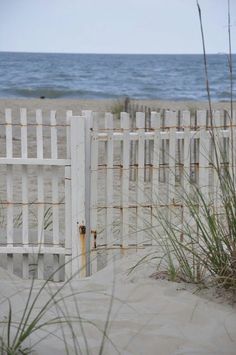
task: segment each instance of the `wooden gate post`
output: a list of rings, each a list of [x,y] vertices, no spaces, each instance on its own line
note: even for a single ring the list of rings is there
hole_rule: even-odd
[[[91,274],[91,234],[90,215],[90,211],[91,189],[91,130],[93,127],[93,115],[91,110],[83,110],[81,115],[85,117],[85,209],[86,231],[86,247],[85,251],[86,255],[86,276],[90,276]]]
[[[71,213],[72,219],[71,231],[72,243],[72,274],[83,278],[86,274],[86,267],[85,242],[86,244],[85,235],[86,231],[85,200],[85,186],[86,182],[85,175],[85,122],[86,118],[83,116],[72,116],[71,119],[71,205],[72,209]]]

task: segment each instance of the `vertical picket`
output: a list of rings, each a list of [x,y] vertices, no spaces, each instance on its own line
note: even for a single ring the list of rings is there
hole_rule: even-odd
[[[29,228],[28,221],[29,215],[28,217],[29,212],[28,189],[28,169],[26,165],[22,165],[22,242],[24,246],[28,246],[29,242]],[[21,158],[27,158],[28,156],[27,130],[27,113],[26,109],[20,109],[21,131]],[[29,267],[28,258],[28,254],[23,254],[23,278],[28,278]]]
[[[66,126],[67,124],[66,131],[66,144],[67,142],[66,149],[66,157],[69,159],[71,159],[71,118],[73,114],[74,113],[70,110],[69,109],[66,113]]]
[[[209,170],[210,148],[210,137],[209,133],[206,129],[206,111],[198,111],[197,114],[197,121],[199,128],[200,126],[199,133],[199,186],[200,192],[203,197],[204,195],[204,201],[207,201],[209,197]]]
[[[145,133],[144,129],[145,121],[145,114],[142,112],[137,112],[136,115],[136,124],[138,135],[138,166],[137,189],[137,241],[137,245],[139,246],[143,243],[144,229],[144,210],[143,206],[144,198],[144,149]]]
[[[166,114],[166,123],[169,128],[169,132],[168,153],[169,168],[168,179],[168,203],[170,207],[174,205],[175,201],[175,171],[176,155],[175,157],[176,149],[176,135],[177,117],[176,112],[172,111],[167,111]]]
[[[136,171],[134,167],[136,162],[136,153],[135,149],[136,143],[135,141],[131,140],[130,145],[130,161],[131,165],[130,178],[131,181],[135,181],[136,177]],[[132,108],[130,115],[131,131],[134,131],[135,129],[135,110],[136,109]]]
[[[122,225],[121,229],[122,231],[121,235],[122,241],[122,246],[127,247],[129,243],[129,186],[129,179],[130,173],[129,169],[130,159],[130,133],[129,128],[130,130],[129,114],[122,112],[120,117],[121,121],[121,129],[123,130],[122,163],[122,193],[121,191],[122,197]]]
[[[65,247],[66,251],[65,258],[65,279],[69,279],[70,278],[72,274],[71,259],[71,245],[72,247],[71,232],[72,234],[71,225],[72,220],[71,213],[71,167],[70,165],[65,167]],[[67,126],[66,131],[66,158],[71,160],[71,123],[72,111],[67,111],[66,116],[66,122]]]
[[[114,240],[113,239],[113,153],[114,149],[113,138],[113,115],[110,113],[106,113],[105,116],[105,128],[107,133],[106,152],[106,157],[107,161],[106,168],[106,243],[108,247],[113,245]]]
[[[156,221],[157,211],[159,208],[160,203],[159,188],[159,177],[160,155],[161,142],[160,127],[160,113],[155,112],[151,112],[151,126],[154,132],[153,147],[153,153],[152,174],[152,183],[151,196],[152,200],[151,201],[152,209],[151,220],[151,224],[152,226],[156,225]]]
[[[175,214],[175,175],[176,153],[176,133],[177,119],[177,115],[175,111],[166,111],[165,124],[168,129],[169,137],[167,141],[165,146],[167,150],[168,167],[168,171],[167,178],[168,178],[166,186],[167,194],[167,204],[166,217],[164,217],[169,219],[169,223],[176,223],[175,218],[174,220]]]
[[[145,182],[150,181],[150,142],[149,140],[145,140],[145,145],[144,150],[145,148],[144,157],[145,160],[144,165],[144,180]],[[145,106],[144,108],[145,116],[145,132],[146,132],[150,131],[151,119],[150,113],[150,109],[149,108]]]
[[[52,178],[52,216],[53,238],[53,246],[59,246],[59,197],[58,184],[59,182],[58,167],[52,166],[51,170]],[[51,111],[50,117],[51,131],[51,159],[58,159],[58,153],[57,132],[56,111]],[[54,263],[54,272],[59,266],[59,255],[55,254],[53,255]],[[54,281],[59,281],[59,272],[54,274]]]
[[[91,211],[90,207],[91,191],[91,139],[91,130],[93,126],[93,116],[92,111],[88,110],[83,110],[81,115],[85,117],[85,174],[86,178],[85,191],[85,209],[86,231],[86,276],[89,276],[91,273],[90,267],[91,251],[90,247],[91,245],[91,234],[90,215]]]
[[[210,143],[210,137],[209,133],[206,129],[206,111],[197,111],[197,125],[199,128],[199,167],[198,186],[200,195],[198,199],[199,209],[199,214],[202,224],[206,223],[205,222],[206,215],[204,206],[208,204],[209,198],[209,186],[208,175],[209,171]],[[199,228],[196,228],[198,234],[200,232]],[[204,204],[202,203],[202,199],[204,200]]]
[[[182,197],[183,209],[182,224],[182,228],[189,223],[189,210],[186,205],[186,202],[184,202],[188,199],[190,192],[190,149],[191,141],[190,128],[190,124],[191,116],[189,111],[183,111],[183,115],[182,120],[183,118],[184,140],[184,151],[183,172]],[[184,229],[181,236],[182,239],[184,236]]]
[[[44,170],[43,166],[37,166],[37,191],[38,209],[37,213],[38,225],[38,245],[40,246],[44,244]],[[37,155],[37,159],[43,159],[43,133],[42,110],[36,110],[36,133]],[[44,256],[39,251],[38,260],[38,278],[43,280],[44,276]]]
[[[219,170],[223,156],[223,142],[222,138],[221,131],[223,127],[221,123],[221,118],[220,111],[214,111],[213,114],[213,118],[214,126],[209,128],[211,129],[209,131],[211,136],[212,150],[213,150],[211,155],[212,155],[213,170],[212,174],[213,180],[212,178],[213,185],[211,188],[213,191],[213,195],[214,207],[218,210],[220,203],[220,194],[221,196],[219,189],[219,177],[218,179]]]
[[[65,278],[66,280],[70,278],[72,273],[72,269],[71,264],[72,263],[71,258],[71,167],[66,165],[65,170],[65,247],[66,251],[65,258]]]
[[[91,273],[95,273],[97,270],[97,250],[96,252],[97,241],[97,197],[98,169],[98,123],[96,117],[93,121],[93,128],[91,134],[91,185],[90,183],[91,189],[90,201],[91,211],[91,216],[90,214],[91,219],[90,224],[91,222],[91,233],[93,237],[90,242],[91,258]]]
[[[72,211],[72,273],[78,276],[84,276],[85,272],[85,265],[83,265],[83,261],[84,257],[83,252],[83,240],[79,237],[84,236],[83,230],[84,230],[86,221],[85,220],[85,116],[72,116],[71,119],[71,181]]]
[[[160,178],[162,182],[166,184],[167,182],[167,152],[168,140],[166,139],[162,139],[161,142],[161,160],[162,168],[160,171]],[[166,124],[166,110],[164,110],[162,111],[161,120],[161,131],[165,132],[167,131]]]
[[[183,119],[184,139],[184,160],[183,165],[184,163],[184,168],[183,185],[185,193],[187,194],[189,193],[190,185],[190,141],[191,137],[190,132],[190,119],[191,119],[189,111],[183,111]]]
[[[14,231],[13,220],[13,166],[8,164],[6,168],[7,170],[6,180],[7,190],[7,242],[7,246],[13,246]],[[6,157],[8,158],[12,158],[13,156],[13,151],[12,128],[12,112],[10,109],[6,109],[5,113],[6,127]],[[7,267],[10,272],[13,272],[13,254],[7,254]]]

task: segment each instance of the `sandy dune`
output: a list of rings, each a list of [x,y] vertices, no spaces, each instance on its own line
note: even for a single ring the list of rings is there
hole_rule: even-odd
[[[75,301],[79,307],[80,315],[84,318],[94,323],[99,329],[104,330],[111,297],[113,297],[112,308],[107,334],[109,339],[105,341],[104,354],[147,354],[151,355],[184,354],[188,355],[195,354],[207,354],[211,355],[222,354],[235,354],[236,344],[236,309],[229,305],[220,304],[192,294],[186,285],[163,281],[152,280],[148,276],[155,269],[150,265],[145,265],[127,277],[127,272],[137,259],[137,255],[121,260],[109,266],[87,280],[73,281],[62,290],[63,295],[79,292],[77,296],[67,299],[63,305],[63,309],[71,316],[76,314]],[[1,319],[7,310],[7,303],[3,298],[15,294],[11,299],[14,311],[14,317],[18,317],[28,294],[30,282],[22,282],[1,271],[0,302]],[[53,334],[36,347],[38,354],[65,354],[62,342],[55,337],[61,337],[60,326],[53,329]],[[94,326],[84,323],[84,329],[87,339],[90,354],[98,354],[103,334]],[[75,324],[74,328],[83,353],[86,353],[83,337],[79,326]],[[66,338],[70,346],[70,354],[74,353],[70,332],[66,329]],[[49,296],[45,291],[36,305],[42,306]],[[49,294],[55,291],[58,285],[50,284]],[[34,295],[42,283],[37,281],[35,285]],[[56,314],[54,308],[48,317]],[[36,334],[31,341],[38,339]],[[43,332],[39,336],[46,336]]]

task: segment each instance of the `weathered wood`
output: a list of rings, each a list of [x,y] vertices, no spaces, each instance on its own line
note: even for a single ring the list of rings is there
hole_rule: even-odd
[[[52,218],[53,238],[53,242],[54,246],[59,246],[59,192],[58,188],[59,180],[59,172],[57,166],[51,166],[52,184]],[[58,149],[57,134],[57,130],[56,111],[51,111],[50,121],[51,125],[51,159],[58,160]],[[54,261],[54,272],[59,268],[59,256],[55,253],[53,257]],[[54,281],[59,281],[60,279],[59,272],[54,273]]]
[[[160,160],[160,149],[161,145],[160,134],[160,113],[155,112],[151,112],[151,126],[154,131],[153,153],[152,174],[152,183],[151,198],[150,205],[152,205],[153,206],[151,210],[151,226],[155,226],[157,222],[157,218],[158,212],[157,207],[153,207],[160,204],[159,187],[159,182]],[[153,231],[151,231],[151,235],[153,236]],[[152,237],[151,243],[153,243],[153,239]]]
[[[72,222],[71,209],[71,167],[66,165],[65,170],[65,255],[66,253],[65,260],[65,279],[69,279],[71,277],[72,271],[71,249],[72,247],[72,230],[71,226]]]
[[[39,245],[44,244],[44,171],[43,166],[37,166],[37,195],[38,209],[37,213],[38,233],[38,241]],[[42,111],[37,109],[36,114],[36,133],[37,155],[37,159],[43,159],[44,154],[43,153],[43,130],[42,123],[43,125],[42,115]],[[44,276],[44,256],[41,252],[38,256],[38,278],[43,280]]]
[[[65,279],[67,280],[71,277],[72,273],[72,258],[71,254],[72,242],[72,228],[71,201],[71,166],[67,165],[65,168],[65,248],[66,252],[65,259]],[[72,111],[67,111],[66,116],[67,129],[66,130],[66,157],[69,161],[71,158],[71,123]]]
[[[209,199],[212,190],[215,207],[221,203],[217,199],[217,173],[213,172],[213,180],[209,176],[215,158],[212,154],[212,133],[206,125],[206,113],[201,111],[197,113],[196,131],[191,125],[190,111],[183,111],[178,117],[176,112],[166,111],[164,124],[161,128],[161,113],[151,112],[151,131],[148,124],[145,131],[145,113],[141,112],[137,113],[136,128],[130,129],[128,113],[121,113],[121,130],[113,127],[112,113],[105,113],[105,129],[97,130],[98,117],[90,111],[83,111],[82,116],[73,116],[71,111],[67,111],[66,144],[66,155],[59,158],[58,151],[59,143],[57,139],[58,124],[55,111],[52,111],[50,125],[46,125],[45,131],[50,131],[51,141],[51,157],[44,159],[43,148],[44,136],[43,119],[41,110],[36,111],[36,157],[28,157],[27,128],[26,110],[21,110],[20,130],[21,134],[21,156],[17,158],[13,157],[13,144],[11,110],[6,110],[6,156],[0,159],[0,167],[6,170],[6,207],[6,221],[7,241],[0,248],[0,254],[7,254],[7,266],[12,272],[14,268],[14,255],[19,254],[23,256],[22,275],[28,278],[28,255],[38,253],[38,278],[43,278],[45,273],[44,266],[45,254],[54,255],[54,270],[58,268],[62,259],[66,261],[65,272],[67,280],[74,273],[81,277],[93,273],[97,271],[97,244],[103,244],[104,251],[113,250],[122,245],[125,251],[133,243],[141,247],[152,242],[146,228],[148,223],[146,219],[150,217],[150,227],[156,227],[158,213],[155,209],[168,210],[171,221],[175,222],[177,208],[182,208],[182,224],[189,220],[188,209],[184,202],[184,197],[188,195],[192,188],[190,178],[192,163],[200,163],[194,165],[198,176],[196,183],[205,199]],[[214,112],[214,121],[216,125],[215,134],[221,142],[230,166],[234,169],[236,164],[230,152],[235,145],[231,135],[235,136],[235,116],[230,128],[227,122],[222,123],[220,113]],[[36,172],[36,199],[33,203],[36,207],[36,229],[33,233],[37,240],[37,245],[31,243],[30,208],[29,173],[34,167]],[[51,171],[51,190],[48,195],[53,197],[50,202],[52,211],[52,236],[50,247],[48,241],[51,232],[45,231],[44,224],[47,187],[45,182],[47,171]],[[20,185],[21,199],[15,202],[13,190],[15,180],[14,169],[17,165],[21,167]],[[101,204],[99,200],[98,170],[103,170],[105,179],[105,201]],[[22,210],[22,225],[20,231],[14,230],[14,207],[16,203]],[[130,155],[131,145],[135,146],[137,179],[136,184],[130,182],[133,161]],[[115,240],[113,227],[118,209],[122,218],[119,228],[121,237]],[[115,169],[121,170],[121,191],[121,200],[116,198],[117,193]],[[65,168],[64,179],[65,201],[60,202],[61,184],[59,178],[61,169]],[[65,206],[65,230],[60,230],[59,219],[59,210]],[[166,195],[160,184],[159,174],[164,168],[166,172]],[[105,226],[99,225],[98,210],[101,206],[105,211]],[[145,179],[145,161],[152,167],[152,180]],[[118,163],[113,146],[121,141],[122,152]],[[105,142],[105,163],[98,160],[98,156],[104,153],[103,146],[100,142]],[[136,241],[131,238],[132,227],[136,222]],[[105,240],[99,243],[100,233],[105,228]],[[61,276],[56,272],[54,280],[59,281]],[[183,191],[182,196],[177,194],[178,188]],[[149,110],[145,107],[146,114],[149,118]],[[136,218],[131,212],[137,210]],[[191,157],[190,150],[196,155]],[[178,169],[178,179],[175,173]],[[136,192],[132,190],[135,184]]]
[[[129,183],[130,171],[129,167],[130,163],[130,153],[129,155],[130,147],[130,129],[129,114],[125,113],[121,113],[121,128],[123,131],[123,135],[122,158],[122,185],[121,189],[122,199],[122,216],[121,239],[122,247],[127,247],[129,243],[129,208],[128,210],[129,202]]]
[[[65,167],[66,171],[66,176],[70,176],[70,171],[71,160],[69,155],[71,142],[67,142],[67,155],[66,159],[58,159],[57,124],[55,117],[55,111],[51,111],[51,158],[44,159],[43,148],[43,140],[44,138],[42,114],[42,110],[36,110],[36,124],[27,123],[27,113],[26,109],[20,109],[20,122],[13,124],[20,127],[20,157],[13,157],[13,142],[15,137],[13,137],[11,110],[6,109],[6,156],[1,158],[0,165],[6,167],[6,201],[2,201],[6,206],[7,215],[6,224],[7,239],[5,245],[0,246],[0,253],[7,254],[7,268],[13,272],[13,268],[14,254],[22,254],[22,275],[25,279],[29,277],[29,254],[35,254],[38,266],[38,273],[34,275],[40,278],[44,278],[44,253],[54,254],[54,269],[58,268],[59,264],[59,255],[65,255],[66,260],[70,257],[71,251],[71,246],[67,240],[71,240],[71,234],[67,227],[65,233],[65,246],[61,247],[61,242],[59,238],[59,178],[58,167]],[[49,247],[46,251],[45,246],[44,215],[45,211],[44,190],[44,166],[50,166],[52,173],[52,208],[52,227],[52,242],[55,248]],[[36,206],[37,239],[38,247],[32,246],[32,241],[29,241],[31,231],[29,223],[31,204]],[[15,179],[13,180],[14,165],[21,166],[21,201],[14,199],[13,190]],[[35,168],[37,172],[36,177],[37,181],[36,198],[33,202],[29,200],[29,166]],[[36,157],[29,158],[28,155],[28,145],[28,126],[35,126],[36,130],[36,138],[35,143],[36,153]],[[70,184],[70,177],[67,182],[65,197],[67,201],[65,204],[67,222],[67,226],[71,226],[70,205],[71,207]],[[20,206],[23,212],[16,218],[21,218],[19,228],[14,239],[14,205]],[[53,280],[59,281],[59,273],[56,273]],[[22,235],[20,242],[19,237],[20,230]],[[16,176],[16,181],[20,178]],[[71,274],[69,269],[68,275]],[[69,126],[66,130],[69,131]],[[35,230],[32,234],[35,235]]]
[[[7,243],[9,247],[13,246],[14,231],[13,222],[13,166],[7,166],[6,182],[7,188],[7,203],[8,201],[7,210]],[[8,159],[12,159],[13,155],[12,126],[12,114],[11,110],[7,109],[6,112],[6,118],[5,116],[6,122],[6,155]],[[10,252],[7,256],[7,269],[11,272],[13,272],[13,256]]]
[[[168,181],[168,203],[171,205],[175,203],[175,177],[176,155],[176,135],[177,117],[176,112],[168,111],[166,113],[166,126],[169,127],[169,131],[168,150]]]
[[[91,255],[91,240],[93,236],[91,234],[90,216],[91,184],[91,131],[93,127],[93,115],[91,110],[83,110],[81,115],[85,117],[85,175],[86,179],[85,190],[85,209],[86,231],[86,246],[85,250],[86,256],[86,276],[89,276],[91,273],[90,267],[91,261],[90,263]]]
[[[94,274],[97,270],[97,250],[96,252],[98,234],[97,217],[97,203],[98,199],[97,194],[98,172],[98,128],[97,117],[94,117],[93,124],[93,128],[91,132],[91,180],[90,187],[91,185],[90,204],[91,212],[90,216],[91,230],[91,239],[90,243],[91,257],[91,261],[90,265],[91,269],[90,272]]]
[[[143,243],[145,231],[144,233],[144,208],[142,207],[144,200],[144,151],[145,133],[144,129],[145,125],[145,114],[142,112],[137,112],[136,115],[136,125],[138,132],[138,162],[137,160],[138,168],[137,185],[136,189],[137,195],[137,245],[139,246]]]
[[[72,202],[72,273],[77,276],[84,275],[86,265],[82,265],[83,256],[82,253],[83,248],[80,242],[80,232],[81,228],[85,227],[86,223],[85,218],[85,116],[72,116],[71,119],[71,187],[72,191],[71,195],[72,199],[71,204]]]
[[[31,245],[27,246],[1,246],[0,253],[3,254],[12,255],[17,254],[24,255],[33,254],[37,256],[40,254],[47,254],[64,255],[68,252],[67,251],[64,247],[58,247],[41,245],[33,246],[35,245]]]
[[[209,187],[211,191],[210,191],[213,196],[212,196],[215,207],[217,210],[220,203],[220,199],[221,199],[220,195],[219,176],[219,172],[222,160],[224,160],[223,155],[223,140],[221,132],[223,123],[221,119],[220,112],[216,110],[213,114],[213,120],[214,126],[209,129],[210,133],[212,136],[210,140],[212,152],[211,151],[212,173],[212,183]]]
[[[182,218],[182,232],[181,237],[183,240],[185,230],[183,229],[185,223],[189,224],[190,220],[189,208],[186,205],[185,201],[188,200],[190,192],[191,171],[190,166],[191,162],[190,155],[191,140],[190,142],[190,122],[191,118],[190,113],[189,111],[183,111],[183,117],[182,117],[184,133],[184,138],[183,145],[184,143],[183,166],[183,167],[182,190],[181,188],[182,196],[182,201],[183,205]]]
[[[22,243],[24,246],[28,246],[29,240],[29,227],[28,222],[29,218],[28,193],[28,167],[23,165],[21,168],[22,172]],[[20,115],[21,117],[20,122],[21,120],[21,157],[27,160],[28,156],[28,150],[27,127],[27,114],[26,109],[21,109]],[[23,254],[23,278],[28,278],[29,269],[28,256],[27,254]]]
[[[106,239],[105,242],[108,247],[113,244],[113,188],[113,162],[114,158],[113,153],[114,149],[113,138],[113,115],[109,113],[105,113],[105,129],[107,130],[108,134],[108,139],[106,143],[106,179],[106,207],[107,205],[106,212],[106,236],[105,234]]]
[[[22,165],[49,166],[62,166],[70,165],[71,162],[70,159],[50,159],[52,158],[47,159],[27,158],[17,158],[7,157],[5,158],[0,158],[0,165],[10,165],[8,166],[15,165]]]
[[[208,170],[209,164],[210,142],[210,136],[207,132],[206,127],[206,111],[197,111],[197,121],[199,128],[200,135],[199,146],[199,179],[198,183],[199,185],[199,189],[201,193],[204,197],[205,201],[207,201],[209,197],[209,168]]]

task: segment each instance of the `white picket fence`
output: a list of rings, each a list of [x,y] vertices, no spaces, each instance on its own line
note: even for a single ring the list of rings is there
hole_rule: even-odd
[[[179,192],[181,188],[189,192],[192,184],[198,184],[205,194],[217,199],[217,184],[212,165],[214,158],[212,151],[212,140],[209,128],[209,119],[206,111],[198,111],[196,115],[191,115],[189,111],[177,112],[167,111],[162,115],[156,111],[151,113],[151,128],[145,131],[145,113],[136,112],[136,123],[132,129],[128,113],[121,113],[120,120],[109,112],[103,115],[84,110],[81,116],[73,116],[71,111],[67,111],[67,118],[58,123],[55,110],[50,113],[50,119],[43,117],[42,110],[37,110],[34,118],[27,119],[27,111],[21,108],[20,117],[13,120],[11,109],[6,109],[5,122],[0,122],[0,162],[1,176],[0,181],[1,203],[0,226],[0,245],[1,265],[27,279],[33,273],[40,279],[46,278],[55,269],[53,280],[58,281],[77,273],[81,276],[95,272],[109,261],[110,257],[115,253],[123,254],[125,250],[142,248],[156,244],[154,234],[158,227],[157,209],[163,208],[179,210],[179,223],[185,219],[186,210]],[[232,121],[225,112],[214,111],[214,128],[224,145],[229,164],[235,164],[231,159],[230,149],[234,149],[236,118],[235,112]]]

